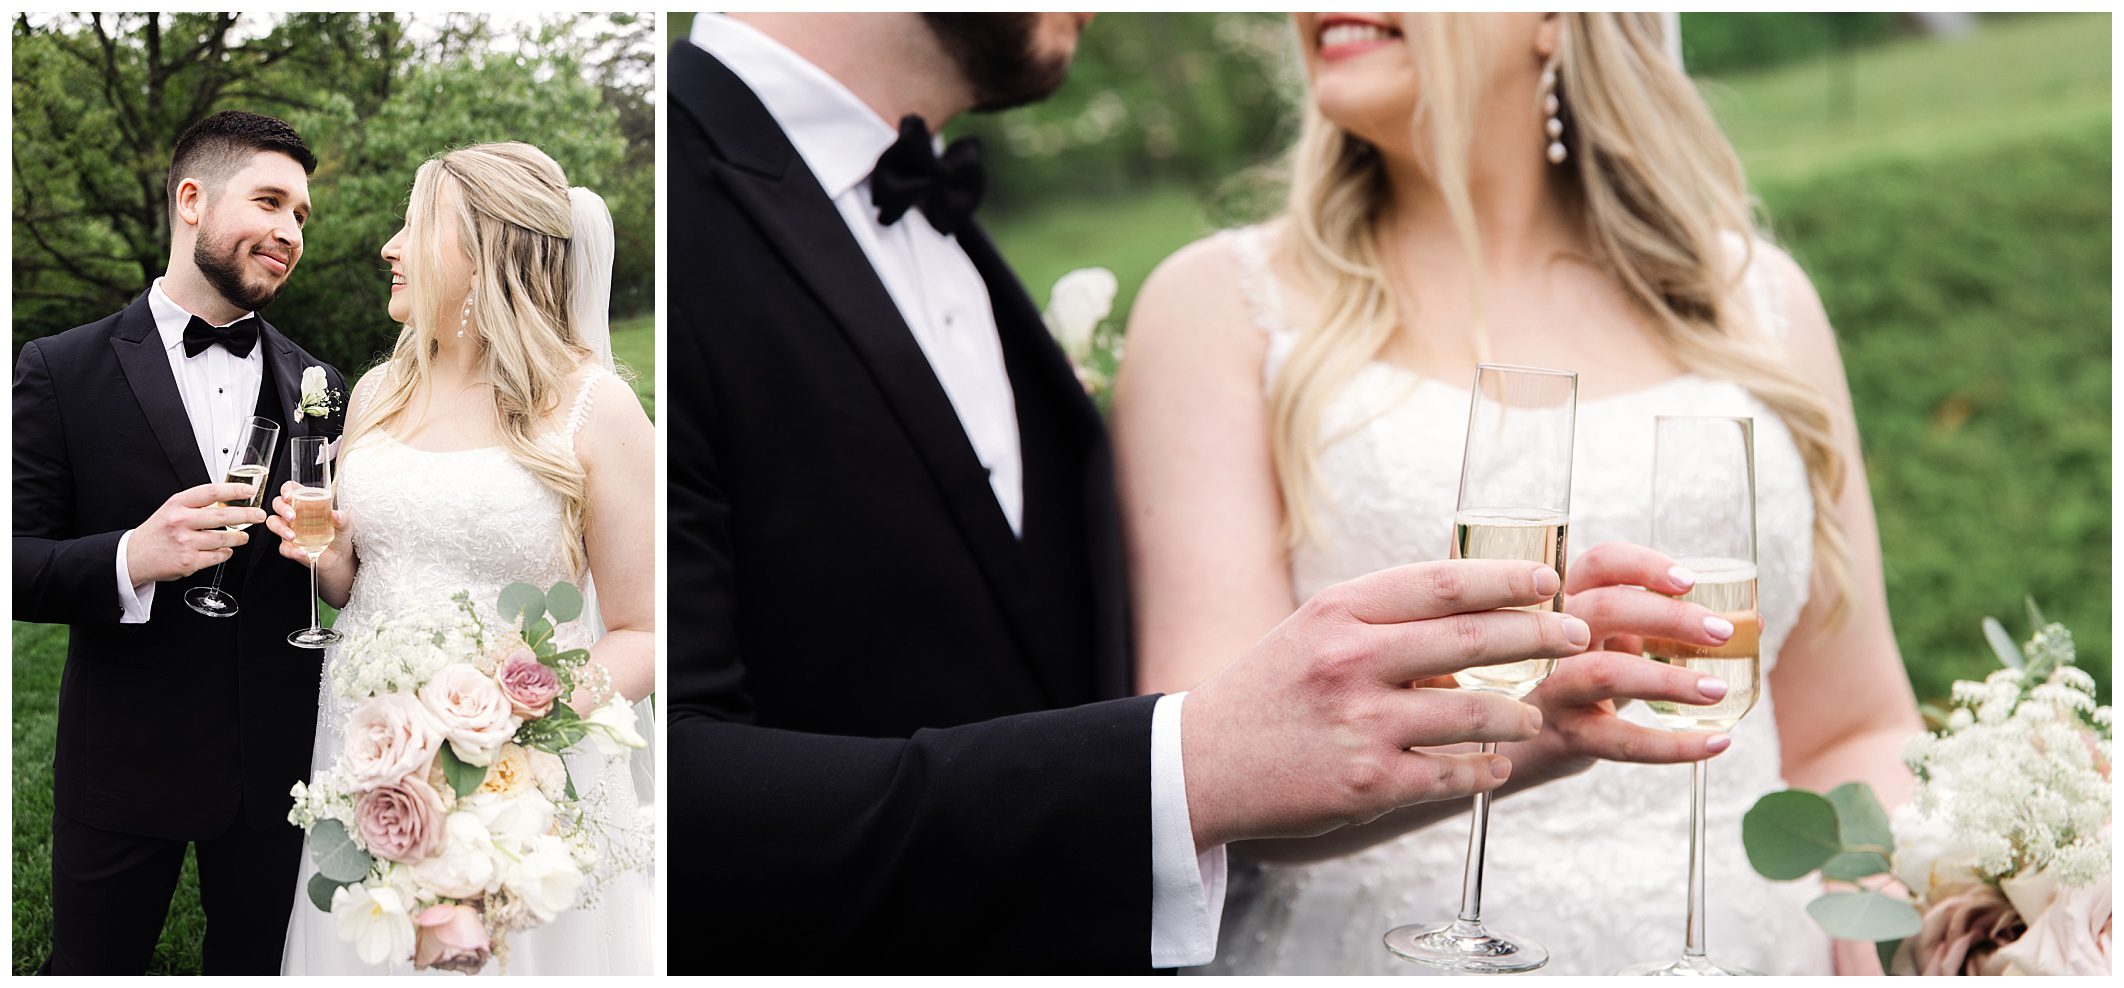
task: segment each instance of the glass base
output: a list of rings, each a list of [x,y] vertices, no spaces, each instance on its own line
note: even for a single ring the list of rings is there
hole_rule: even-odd
[[[1390,931],[1383,937],[1387,948],[1404,959],[1440,969],[1472,973],[1515,973],[1531,971],[1543,967],[1549,959],[1548,950],[1531,940],[1489,933],[1478,923],[1454,922],[1424,926],[1403,926]]]
[[[1671,976],[1694,977],[1748,976],[1762,976],[1757,972],[1743,968],[1717,965],[1704,956],[1686,956],[1672,962],[1639,964],[1625,969],[1617,973],[1626,976]]]
[[[195,587],[184,594],[183,600],[193,611],[208,617],[219,618],[234,617],[239,611],[237,600],[225,592],[212,587]]]
[[[324,628],[306,628],[289,635],[287,641],[292,645],[305,648],[321,649],[340,640],[342,636],[332,630]]]

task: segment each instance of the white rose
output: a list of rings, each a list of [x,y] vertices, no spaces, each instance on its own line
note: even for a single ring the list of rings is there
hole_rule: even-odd
[[[440,668],[418,692],[419,698],[433,716],[457,757],[470,766],[487,766],[503,744],[512,739],[522,720],[515,715],[506,696],[492,679],[469,664],[453,663]]]
[[[434,856],[409,866],[409,874],[423,889],[438,896],[459,899],[471,898],[493,890],[499,883],[498,854],[491,836],[478,814],[470,811],[459,811],[448,814],[445,823],[445,837],[442,849]]]
[[[1074,270],[1062,276],[1054,285],[1043,321],[1073,362],[1083,361],[1089,356],[1092,339],[1097,328],[1110,314],[1118,286],[1116,276],[1107,269],[1094,267]]]
[[[555,805],[535,788],[527,788],[510,795],[488,792],[477,793],[465,802],[468,810],[477,815],[493,843],[504,848],[514,849],[550,832],[554,825]]]
[[[572,907],[584,882],[584,876],[563,841],[554,836],[543,836],[536,839],[512,865],[506,884],[510,891],[527,905],[540,922],[550,922],[560,913]]]
[[[331,911],[340,939],[354,944],[356,955],[367,964],[381,964],[410,957],[414,944],[414,926],[409,910],[410,902],[403,898],[398,890],[388,886],[370,887],[355,883],[334,890]]]
[[[1907,803],[1897,808],[1892,817],[1891,828],[1895,843],[1892,865],[1893,873],[1912,893],[1929,902],[1931,887],[1963,884],[1977,879],[1973,866],[1973,854],[1963,841],[1956,839],[1946,821],[1921,815],[1914,805]]]
[[[314,395],[321,395],[327,385],[327,379],[324,369],[320,366],[312,366],[304,369],[301,377],[300,388],[303,395],[306,399]]]
[[[443,740],[439,729],[424,706],[410,695],[386,692],[349,712],[344,727],[345,742],[340,763],[350,783],[365,792],[413,774],[425,774]]]
[[[637,719],[633,706],[620,696],[616,696],[594,710],[583,722],[589,729],[588,736],[599,751],[607,755],[622,754],[627,748],[645,748],[646,742],[637,729]]]

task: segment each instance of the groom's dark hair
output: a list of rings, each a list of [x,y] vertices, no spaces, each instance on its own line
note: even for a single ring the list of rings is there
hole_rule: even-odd
[[[176,188],[185,177],[195,177],[216,190],[231,173],[240,169],[254,152],[284,153],[302,165],[306,175],[315,172],[316,157],[290,124],[273,117],[241,111],[222,111],[196,122],[181,135],[175,145],[166,184],[167,205],[174,218]]]

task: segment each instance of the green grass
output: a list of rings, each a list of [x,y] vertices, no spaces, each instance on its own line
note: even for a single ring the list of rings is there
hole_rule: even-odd
[[[68,633],[65,626],[13,623],[13,873],[13,973],[21,975],[33,974],[49,952],[51,921],[50,892],[51,869],[52,759],[56,736],[58,688]],[[168,917],[148,974],[198,974],[206,920],[200,910],[195,855],[188,851]],[[632,385],[652,420],[655,414],[655,318],[647,315],[620,320],[613,327],[612,340],[616,361],[634,371]],[[323,606],[320,619],[328,627],[337,614]]]
[[[1849,124],[1829,120],[1825,66],[1809,63],[1709,84],[1723,123],[1734,134],[1777,237],[1808,270],[1840,335],[1880,524],[1891,613],[1907,667],[1920,697],[1942,698],[1953,678],[1979,677],[1996,665],[1978,630],[1983,616],[1997,616],[2024,638],[2023,593],[2074,629],[2085,667],[2110,691],[2110,167],[2108,16],[2072,15],[2007,19],[1962,42],[1898,42],[1867,51],[1853,60],[1857,114]],[[1057,201],[995,219],[994,234],[1038,300],[1067,269],[1097,265],[1115,270],[1121,285],[1113,322],[1123,326],[1135,291],[1160,258],[1214,228],[1211,209],[1183,190]]]

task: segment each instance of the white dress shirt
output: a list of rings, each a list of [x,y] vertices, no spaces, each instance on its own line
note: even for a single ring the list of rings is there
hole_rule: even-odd
[[[1023,469],[1014,399],[986,286],[974,265],[954,238],[938,232],[916,208],[890,227],[879,223],[869,179],[877,161],[897,139],[897,124],[883,119],[832,76],[750,25],[705,12],[695,18],[689,41],[715,56],[760,98],[833,202],[879,276],[939,380],[979,460],[988,468],[990,485],[1013,531],[1022,535]],[[1183,695],[1161,697],[1154,708],[1151,739],[1152,919],[1149,954],[1154,967],[1203,964],[1213,958],[1224,893],[1225,859],[1221,846],[1197,857],[1186,802],[1179,729]]]
[[[158,277],[148,292],[148,302],[205,470],[211,482],[220,482],[245,423],[254,414],[265,365],[263,339],[245,357],[238,357],[217,345],[189,358],[182,347],[183,335],[193,315],[166,294]],[[120,623],[144,623],[149,619],[156,583],[135,584],[130,577],[126,559],[131,530],[121,536],[115,566],[122,612]]]

